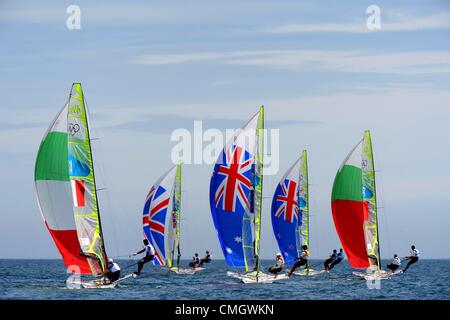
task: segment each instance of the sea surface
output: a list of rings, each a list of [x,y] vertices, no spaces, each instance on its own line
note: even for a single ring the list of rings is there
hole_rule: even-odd
[[[382,280],[379,289],[369,289],[367,283],[353,275],[352,270],[345,260],[328,274],[324,273],[311,277],[294,276],[290,279],[268,284],[243,284],[232,278],[227,277],[226,271],[234,271],[227,266],[223,260],[212,262],[206,265],[207,269],[192,275],[177,275],[164,268],[146,264],[140,277],[127,279],[114,289],[68,289],[65,285],[66,274],[64,264],[58,260],[0,260],[0,299],[124,299],[128,300],[143,299],[260,299],[264,300],[295,299],[351,299],[450,299],[450,260],[421,260],[410,268],[407,273],[397,275],[388,280]],[[118,261],[124,274],[134,271],[136,261],[124,260]],[[321,269],[321,261],[312,260],[311,266],[317,270]],[[263,261],[264,268],[270,267],[271,261]],[[189,261],[183,261],[184,266]],[[387,261],[382,261],[385,266]]]

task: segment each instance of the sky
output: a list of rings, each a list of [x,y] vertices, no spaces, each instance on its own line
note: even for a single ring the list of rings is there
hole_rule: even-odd
[[[347,154],[362,137],[364,129],[372,130],[379,204],[379,227],[382,256],[388,258],[395,253],[406,255],[411,244],[415,244],[425,258],[450,258],[450,149],[447,144],[450,132],[450,4],[446,1],[314,1],[169,1],[134,1],[132,6],[118,1],[0,1],[0,8],[0,113],[0,167],[1,185],[0,258],[59,258],[59,253],[46,230],[38,208],[33,179],[35,159],[40,142],[51,121],[66,101],[73,82],[81,82],[90,112],[96,170],[97,186],[106,190],[99,192],[100,209],[107,250],[110,256],[125,256],[141,248],[141,214],[147,192],[156,179],[171,167],[172,132],[180,127],[192,131],[196,120],[201,120],[204,128],[238,129],[264,104],[268,129],[279,129],[279,171],[264,178],[261,252],[264,258],[272,258],[278,250],[270,225],[270,203],[276,184],[304,148],[308,149],[310,171],[311,251],[314,258],[324,258],[340,244],[333,224],[330,203],[332,183],[337,170]],[[223,258],[209,209],[208,195],[212,164],[184,164],[183,171],[182,254],[189,259],[194,252],[212,251],[214,258]],[[81,29],[67,29],[67,7],[74,4],[81,9]],[[369,30],[366,25],[369,5],[380,7],[380,30]]]

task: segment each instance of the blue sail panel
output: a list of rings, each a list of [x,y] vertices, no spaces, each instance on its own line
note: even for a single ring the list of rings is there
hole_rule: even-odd
[[[155,247],[155,252],[154,263],[157,265],[165,265],[166,250],[165,249],[165,225],[169,202],[170,202],[170,193],[166,192],[166,189],[159,185],[151,189],[148,195],[144,206],[143,215],[143,229],[146,239]]]
[[[285,179],[278,184],[273,197],[271,209],[271,215],[273,231],[279,247],[287,265],[292,265],[295,261],[298,252],[297,229],[299,221],[298,190],[298,186],[296,180]]]
[[[253,160],[251,153],[234,144],[227,151],[223,150],[214,168],[210,183],[210,209],[223,253],[228,265],[236,267],[245,267],[246,263],[244,251],[244,243],[253,243],[252,234],[248,230],[247,224],[252,220],[244,220],[244,216],[248,219],[251,205],[250,196],[252,173],[252,166]]]

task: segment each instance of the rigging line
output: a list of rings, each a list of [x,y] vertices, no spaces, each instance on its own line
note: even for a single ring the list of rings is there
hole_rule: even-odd
[[[383,216],[383,218],[386,230],[387,238],[388,243],[387,244],[390,251],[392,254],[393,249],[391,245],[392,244],[390,231],[386,204],[384,200],[384,194],[383,183],[378,183],[377,186],[380,192],[378,199],[382,204],[382,207],[379,207],[383,213],[381,216]],[[379,181],[381,176],[382,177],[384,176],[383,175],[378,174],[378,179]],[[385,179],[381,178],[382,182]]]
[[[116,253],[122,251],[120,250],[117,238],[117,229],[114,220],[114,215],[110,205],[111,203],[111,198],[107,188],[101,188],[106,196],[106,202],[105,204],[108,211],[113,231],[113,241]],[[106,176],[106,172],[104,159],[103,154],[103,146],[101,138],[95,138],[95,140],[98,140],[98,146],[95,153],[98,158],[99,156],[99,161],[95,161],[100,170],[100,177],[104,185],[110,185]],[[88,117],[91,119],[91,131],[95,132],[95,136],[99,137],[96,126],[92,124],[96,123],[93,118],[89,108],[87,108]],[[85,104],[87,105],[86,97],[85,99]],[[98,166],[99,162],[101,166]]]

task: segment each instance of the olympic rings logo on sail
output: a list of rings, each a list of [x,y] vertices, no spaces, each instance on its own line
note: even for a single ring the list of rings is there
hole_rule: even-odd
[[[79,124],[75,123],[76,124],[70,123],[68,125],[68,132],[71,136],[75,136],[75,134],[77,134],[79,132],[80,128]]]

